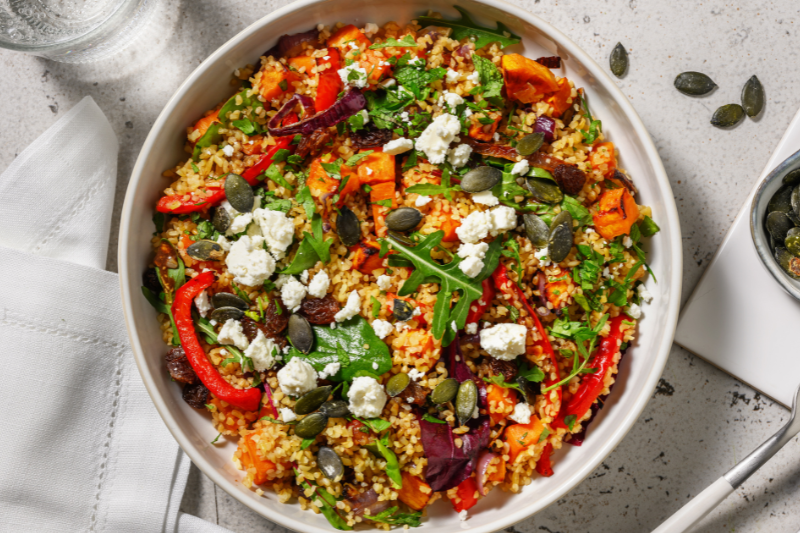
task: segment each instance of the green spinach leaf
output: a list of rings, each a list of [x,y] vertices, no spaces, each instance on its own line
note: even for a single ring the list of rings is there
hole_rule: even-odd
[[[397,39],[390,37],[385,41],[381,43],[375,44],[370,46],[369,49],[373,50],[391,47],[405,48],[414,47],[419,47],[412,35],[406,35],[398,41]]]
[[[222,141],[223,137],[219,132],[220,124],[215,122],[211,124],[202,137],[197,141],[193,150],[192,158],[195,162],[199,161],[199,156],[203,149],[213,145],[217,145]]]
[[[491,43],[496,42],[500,44],[501,48],[519,43],[521,38],[512,32],[503,23],[497,22],[497,28],[494,29],[481,26],[474,22],[468,12],[459,6],[452,6],[462,14],[461,18],[454,21],[426,16],[421,16],[416,19],[422,27],[429,26],[442,26],[452,28],[451,38],[457,40],[461,40],[465,38],[475,38],[474,43],[476,50]]]

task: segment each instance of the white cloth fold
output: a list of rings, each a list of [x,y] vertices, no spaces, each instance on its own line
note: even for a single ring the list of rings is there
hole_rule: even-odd
[[[104,271],[116,177],[117,141],[109,122],[92,99],[88,96],[24,151],[0,177],[0,280],[0,334],[5,346],[0,352],[0,393],[6,425],[0,435],[0,532],[37,531],[97,531],[120,532],[226,531],[195,517],[179,517],[178,509],[185,488],[190,463],[160,419],[139,376],[129,347],[119,296],[118,275]]]

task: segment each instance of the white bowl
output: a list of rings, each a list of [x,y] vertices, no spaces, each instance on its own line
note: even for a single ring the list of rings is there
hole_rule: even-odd
[[[166,183],[160,173],[188,156],[183,150],[186,127],[233,91],[228,81],[233,70],[247,63],[255,63],[260,55],[274,45],[281,34],[305,31],[319,23],[345,22],[363,26],[367,22],[408,21],[430,9],[452,18],[459,16],[448,0],[410,0],[385,4],[371,0],[301,0],[269,14],[234,37],[205,60],[178,89],[158,118],[144,144],[130,180],[121,220],[119,261],[123,302],[131,343],[142,378],[158,410],[171,432],[194,463],[220,487],[256,512],[285,527],[306,533],[333,531],[322,515],[300,510],[297,504],[280,504],[270,490],[261,498],[241,485],[242,474],[230,462],[235,444],[218,447],[209,444],[216,434],[207,417],[187,405],[164,369],[163,357],[166,351],[153,310],[140,293],[141,276],[150,258],[153,208]],[[589,106],[602,121],[605,134],[620,148],[621,166],[629,171],[640,191],[639,203],[649,205],[661,230],[652,240],[650,260],[659,282],[647,281],[655,300],[646,307],[637,342],[622,365],[611,399],[591,427],[582,447],[567,446],[555,455],[554,476],[536,479],[518,495],[495,490],[470,511],[470,519],[462,525],[447,501],[432,506],[422,528],[456,532],[466,528],[483,533],[503,529],[534,514],[566,494],[597,467],[629,431],[649,399],[666,362],[674,334],[681,290],[682,260],[680,228],[672,192],[661,161],[649,135],[630,103],[605,71],[566,36],[537,17],[517,7],[495,0],[458,0],[483,25],[501,21],[524,40],[520,48],[527,57],[558,55],[565,61],[562,73],[587,90]]]

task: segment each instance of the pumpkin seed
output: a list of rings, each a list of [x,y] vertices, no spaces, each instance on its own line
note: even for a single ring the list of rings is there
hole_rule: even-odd
[[[541,394],[541,387],[540,383],[534,382],[529,380],[523,376],[517,376],[516,382],[522,391],[526,401],[530,405],[535,405],[537,395]]]
[[[789,185],[795,185],[800,184],[800,169],[795,169],[785,175],[783,179],[783,183]]]
[[[734,126],[743,120],[745,115],[744,109],[738,104],[728,104],[718,108],[714,113],[711,119],[711,124],[717,127],[726,128]]]
[[[538,216],[533,214],[524,214],[523,219],[527,236],[535,248],[542,248],[546,246],[548,242],[550,230],[546,223]]]
[[[742,106],[749,117],[755,117],[762,111],[765,102],[764,89],[758,78],[754,75],[746,82],[743,88],[741,97],[742,101]]]
[[[191,257],[199,261],[209,261],[207,260],[218,261],[224,257],[224,252],[221,246],[217,242],[206,239],[195,242],[186,249],[186,253]]]
[[[523,138],[518,141],[516,148],[518,153],[523,156],[528,156],[537,152],[541,147],[544,141],[544,132],[536,132],[524,136]]]
[[[317,464],[324,475],[331,481],[337,481],[344,475],[344,466],[341,459],[333,449],[327,446],[320,446],[317,455]]]
[[[783,270],[793,279],[800,280],[800,258],[791,255],[785,248],[779,247],[775,251],[775,258]]]
[[[304,439],[309,439],[315,437],[325,430],[328,421],[328,417],[325,413],[319,412],[315,412],[305,417],[295,425],[295,434]]]
[[[629,64],[627,51],[621,43],[617,43],[617,44],[612,51],[610,57],[610,69],[616,77],[621,78],[625,73]]]
[[[476,193],[489,190],[502,181],[502,173],[499,169],[489,166],[483,166],[474,169],[466,173],[461,180],[461,187],[463,191],[470,193]]]
[[[223,234],[227,232],[232,222],[232,218],[226,209],[220,206],[219,206],[214,209],[214,213],[212,219],[212,224],[216,231]]]
[[[690,71],[679,74],[674,81],[674,87],[684,94],[694,96],[699,96],[707,94],[717,87],[717,84],[713,82],[710,77],[702,73]]]
[[[789,186],[784,186],[776,192],[770,200],[767,207],[767,213],[775,212],[775,211],[787,213],[792,210],[792,205],[791,200],[793,187]]]
[[[388,229],[397,232],[406,232],[411,230],[421,223],[423,217],[421,212],[415,208],[407,207],[401,207],[391,211],[385,216],[385,222]]]
[[[299,415],[305,415],[316,411],[328,398],[333,390],[333,386],[322,386],[311,390],[298,399],[295,406],[295,413]]]
[[[475,411],[478,399],[478,391],[476,383],[470,379],[462,382],[459,387],[456,397],[455,405],[455,409],[460,425],[465,425],[472,417]]]
[[[789,210],[786,214],[795,225],[796,226],[800,226],[800,216],[798,216],[793,210]]]
[[[395,375],[390,378],[386,384],[386,391],[389,396],[394,397],[399,395],[407,388],[411,381],[408,375],[404,373],[400,373]]]
[[[307,319],[299,315],[292,314],[288,321],[288,336],[293,346],[304,354],[308,354],[313,347],[315,338],[314,333]]]
[[[225,323],[228,319],[239,320],[244,316],[244,312],[240,309],[235,307],[218,307],[210,314],[209,318],[221,324]]]
[[[792,209],[794,213],[800,215],[800,185],[794,187],[790,199]]]
[[[800,257],[800,228],[796,227],[790,229],[787,233],[785,240],[785,246],[787,251],[791,254],[796,257]]]
[[[410,247],[414,247],[417,243],[405,235],[392,231],[388,231],[389,235],[394,239],[406,246]]]
[[[400,299],[401,298],[395,298],[393,304],[393,313],[396,318],[400,321],[404,322],[409,320],[412,318],[414,309],[410,303]]]
[[[561,211],[552,221],[548,243],[548,256],[550,260],[557,263],[563,261],[569,253],[573,244],[573,240],[572,217],[568,211]]]
[[[331,400],[324,403],[320,406],[320,410],[322,411],[331,418],[343,418],[349,414],[349,407],[347,402],[342,400]]]
[[[453,378],[447,378],[435,387],[431,395],[431,401],[435,404],[442,404],[451,401],[457,394],[459,388],[459,384],[457,380]]]
[[[559,186],[553,181],[544,178],[530,177],[525,180],[527,189],[531,192],[535,200],[546,203],[553,204],[560,203],[563,199],[563,193]]]
[[[346,246],[352,246],[358,243],[361,238],[361,233],[360,222],[353,211],[346,207],[342,207],[336,220],[337,232],[342,243]]]
[[[794,227],[794,224],[785,213],[777,212],[772,212],[767,216],[766,225],[767,230],[776,241],[780,243],[784,242],[788,231]]]
[[[224,187],[226,196],[228,201],[235,210],[242,213],[248,213],[254,208],[255,196],[252,188],[249,183],[237,174],[229,173],[226,178]]]
[[[245,311],[249,310],[249,305],[242,298],[230,293],[221,292],[213,295],[211,298],[212,303],[215,308],[226,307],[234,307]]]

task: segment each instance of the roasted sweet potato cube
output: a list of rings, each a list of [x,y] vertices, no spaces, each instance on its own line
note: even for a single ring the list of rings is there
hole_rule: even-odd
[[[620,235],[629,234],[632,227],[639,217],[639,208],[627,188],[618,188],[604,191],[599,200],[597,212],[593,216],[596,231],[605,239],[611,240]]]
[[[550,69],[534,61],[519,54],[507,54],[502,57],[502,66],[506,90],[510,98],[526,103],[532,103],[540,101],[545,95],[559,91],[559,85]]]

